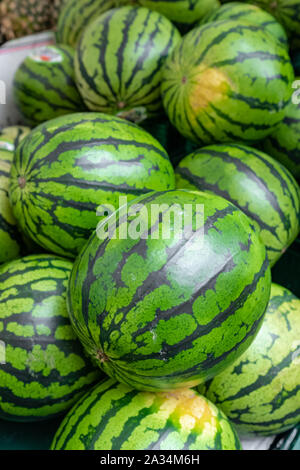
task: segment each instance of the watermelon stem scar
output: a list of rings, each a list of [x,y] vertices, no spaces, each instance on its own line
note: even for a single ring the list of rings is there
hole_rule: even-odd
[[[104,351],[98,350],[96,354],[96,358],[102,363],[109,361],[109,360],[108,356],[103,352]]]
[[[25,177],[24,176],[20,176],[18,179],[18,183],[21,189],[24,189],[26,185],[27,182]]]

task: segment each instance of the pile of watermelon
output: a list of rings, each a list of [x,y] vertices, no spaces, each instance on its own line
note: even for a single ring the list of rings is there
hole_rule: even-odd
[[[300,81],[295,74],[299,72],[300,36],[300,0],[234,2],[205,0],[66,0],[61,3],[56,30],[57,44],[33,51],[17,69],[13,83],[14,97],[25,122],[0,131],[0,419],[30,422],[61,416],[62,422],[54,438],[51,449],[98,450],[168,450],[241,449],[241,435],[269,436],[291,429],[300,422],[300,299],[285,285],[275,284],[272,274],[300,233]]]

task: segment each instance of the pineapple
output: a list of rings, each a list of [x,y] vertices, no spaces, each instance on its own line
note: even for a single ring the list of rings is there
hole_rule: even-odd
[[[4,40],[10,40],[22,36],[49,29],[53,26],[51,20],[53,4],[48,1],[50,0],[0,0],[0,37]]]

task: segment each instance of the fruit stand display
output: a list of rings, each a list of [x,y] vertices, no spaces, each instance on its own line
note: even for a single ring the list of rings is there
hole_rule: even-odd
[[[184,451],[261,449],[300,450],[300,172],[300,0],[230,2],[214,0],[56,0],[45,2],[0,0],[0,296],[0,450],[125,450]]]

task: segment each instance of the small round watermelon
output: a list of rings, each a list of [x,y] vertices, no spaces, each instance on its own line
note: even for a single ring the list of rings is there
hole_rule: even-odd
[[[151,393],[138,391],[117,382],[112,379],[106,379],[97,385],[77,403],[64,419],[55,436],[51,446],[51,450],[163,450],[241,450],[241,445],[235,430],[226,416],[210,402],[194,390],[187,389],[180,391]]]
[[[62,6],[59,13],[56,31],[56,40],[58,44],[66,44],[75,48],[82,32],[88,24],[98,16],[110,9],[116,6],[118,0],[66,0]]]
[[[263,152],[241,144],[216,144],[199,149],[181,160],[176,170],[176,185],[178,189],[209,191],[225,198],[230,201],[238,207],[257,223],[261,238],[266,247],[271,266],[274,265],[299,234],[300,228],[300,188],[293,176],[287,171],[285,167],[268,155]]]
[[[125,6],[110,10],[97,18],[84,30],[77,47],[75,62],[76,81],[80,92],[87,107],[91,110],[115,114],[136,122],[140,122],[150,116],[157,114],[162,108],[160,89],[163,63],[180,39],[180,34],[173,24],[164,16],[159,13],[142,7]]]
[[[266,138],[262,143],[262,148],[280,162],[293,174],[295,178],[300,179],[300,95],[299,91],[300,87],[300,77],[296,81],[299,85],[298,90],[295,90],[294,99],[289,104],[286,109],[284,118],[271,135]]]
[[[9,180],[12,162],[16,148],[23,138],[30,132],[30,128],[22,126],[12,126],[3,129],[0,133],[0,244],[1,248],[0,253],[0,264],[18,258],[24,252],[24,248],[25,243],[20,233],[17,228],[17,222],[13,215],[12,209],[9,200],[8,192],[9,188]]]
[[[283,27],[271,14],[255,5],[251,4],[246,4],[242,2],[230,2],[223,5],[218,9],[209,14],[202,20],[200,24],[208,23],[210,22],[229,19],[238,21],[242,23],[247,22],[259,25],[266,31],[273,35],[283,46],[288,47],[288,42],[287,35]]]
[[[137,389],[153,391],[192,387],[214,376],[237,358],[252,342],[263,318],[270,294],[270,271],[265,249],[247,216],[235,206],[221,197],[206,193],[183,191],[154,192],[141,197],[121,208],[100,224],[76,260],[71,275],[68,292],[68,309],[73,326],[87,352],[106,374]]]
[[[186,137],[201,144],[206,144],[239,140],[248,143],[255,142],[269,135],[278,123],[283,119],[286,106],[291,98],[294,73],[290,58],[286,49],[259,25],[231,20],[221,20],[197,27],[185,35],[166,60],[163,70],[161,91],[165,110],[174,126]]]
[[[36,421],[56,416],[70,408],[79,398],[101,375],[85,355],[69,321],[66,304],[66,289],[72,266],[70,261],[51,255],[32,255],[6,264],[0,267],[0,330],[1,356],[0,379],[0,418],[18,421]]]
[[[16,103],[20,111],[26,120],[30,125],[34,126],[56,117],[72,113],[86,109],[75,83],[74,60],[75,51],[71,47],[62,45],[60,46],[47,46],[37,49],[24,59],[18,68],[15,74],[13,84],[13,91]]]
[[[149,133],[126,120],[99,113],[76,113],[50,120],[34,129],[23,141],[17,150],[11,172],[10,187],[10,198],[14,213],[23,232],[48,251],[69,257],[75,257],[96,227],[101,217],[99,206],[114,210],[119,207],[121,196],[130,200],[140,195],[155,190],[175,189],[174,171],[166,151],[162,147]]]
[[[300,369],[299,365],[300,353],[300,300],[288,290],[276,284],[272,284],[271,295],[264,321],[255,340],[243,355],[232,365],[212,380],[200,386],[198,390],[215,403],[227,415],[237,428],[240,433],[253,433],[265,436],[283,432],[300,423]]]

